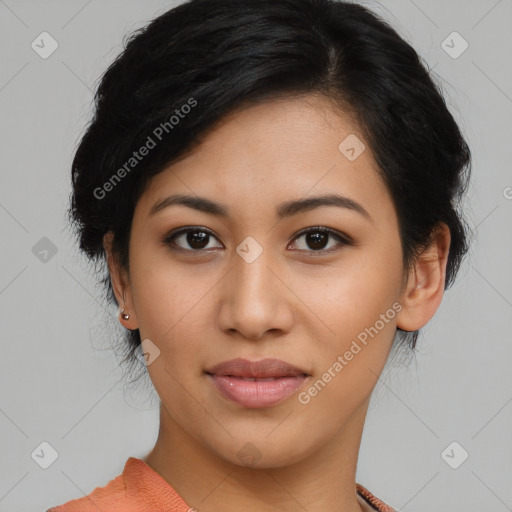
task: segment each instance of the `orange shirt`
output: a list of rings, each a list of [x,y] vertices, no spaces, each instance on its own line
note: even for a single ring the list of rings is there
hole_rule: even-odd
[[[91,512],[95,511],[108,512],[142,512],[146,511],[157,512],[195,512],[193,508],[189,507],[164,478],[150,467],[145,461],[131,456],[126,462],[122,473],[103,487],[97,487],[87,496],[70,501],[62,505],[51,508],[46,512]],[[356,484],[358,494],[377,511],[384,512],[395,512],[393,509],[374,496],[360,484]]]

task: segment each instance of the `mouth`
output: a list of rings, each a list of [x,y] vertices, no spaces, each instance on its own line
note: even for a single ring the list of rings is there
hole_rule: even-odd
[[[285,400],[295,393],[311,375],[307,371],[280,360],[268,358],[258,361],[251,361],[239,358],[221,363],[205,371],[209,380],[223,397],[245,408],[260,408],[269,407]]]

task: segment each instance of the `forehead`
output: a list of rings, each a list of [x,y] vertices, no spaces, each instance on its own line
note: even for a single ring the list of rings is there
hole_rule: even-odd
[[[138,209],[148,214],[156,201],[172,193],[206,196],[224,203],[235,202],[238,208],[256,203],[261,207],[310,195],[340,193],[366,205],[370,208],[389,208],[390,196],[378,172],[378,168],[358,126],[353,117],[336,109],[331,101],[316,95],[284,98],[245,107],[227,115],[201,137],[202,142],[191,151],[152,179],[138,205]]]

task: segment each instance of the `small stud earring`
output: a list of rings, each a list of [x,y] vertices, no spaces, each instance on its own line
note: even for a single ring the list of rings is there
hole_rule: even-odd
[[[124,306],[121,311],[121,315],[124,320],[128,320],[130,317],[130,315],[129,314],[125,314],[124,311]]]

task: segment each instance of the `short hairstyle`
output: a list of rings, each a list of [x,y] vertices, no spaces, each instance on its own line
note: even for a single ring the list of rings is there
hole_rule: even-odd
[[[150,179],[196,145],[221,118],[239,108],[280,97],[318,93],[331,100],[334,108],[354,115],[396,207],[405,269],[409,269],[421,251],[430,245],[435,226],[442,220],[450,227],[451,239],[444,288],[451,286],[468,246],[468,229],[459,207],[469,181],[471,153],[437,86],[419,55],[388,23],[362,5],[337,0],[190,0],[163,13],[124,40],[124,49],[104,73],[95,92],[94,115],[80,141],[72,163],[72,191],[68,213],[82,251],[106,272],[101,280],[109,302],[117,305],[104,255],[103,235],[110,230],[114,233],[112,251],[122,266],[129,271],[128,247],[134,208]],[[135,362],[141,338],[138,330],[125,330],[123,343],[128,349],[128,360]],[[419,331],[408,332],[398,329],[394,341],[414,351]],[[134,159],[133,152],[144,146],[148,149],[144,158]]]

